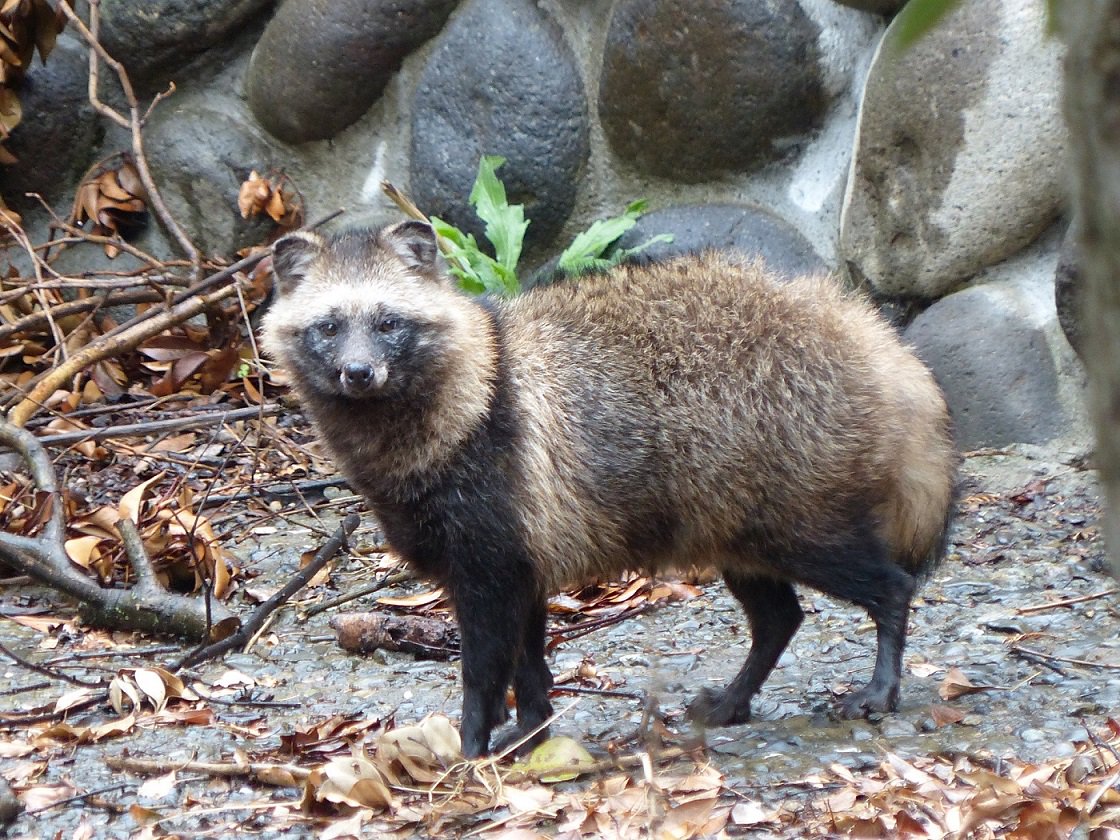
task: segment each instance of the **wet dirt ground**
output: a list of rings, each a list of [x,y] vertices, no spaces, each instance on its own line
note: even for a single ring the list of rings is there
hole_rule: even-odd
[[[1094,472],[1052,456],[1000,452],[969,456],[948,559],[923,587],[912,611],[900,710],[873,721],[835,721],[830,714],[837,695],[869,678],[874,652],[874,629],[864,612],[810,591],[800,592],[807,619],[755,702],[752,723],[705,733],[710,757],[728,781],[765,800],[797,796],[786,784],[835,763],[856,770],[876,765],[888,751],[907,757],[945,752],[1040,761],[1069,755],[1088,727],[1120,715],[1120,599],[1107,572],[1098,525],[1100,502]],[[41,762],[35,785],[64,780],[82,792],[126,784],[99,797],[109,808],[78,801],[20,817],[9,826],[8,837],[70,837],[82,820],[95,837],[129,837],[140,831],[130,815],[111,809],[136,803],[140,778],[108,770],[103,757],[123,753],[174,760],[231,760],[238,749],[253,753],[277,747],[281,735],[336,714],[355,714],[409,723],[438,710],[458,718],[458,665],[393,653],[352,656],[337,648],[327,612],[301,623],[286,609],[252,649],[200,667],[194,675],[212,683],[233,668],[256,683],[252,697],[290,702],[286,706],[216,705],[214,725],[145,727],[95,744],[65,745],[18,760]],[[683,706],[702,686],[724,683],[737,671],[749,644],[745,621],[734,599],[717,582],[703,585],[700,597],[672,603],[560,645],[552,655],[554,673],[589,663],[619,693],[560,695],[553,704],[564,712],[552,732],[571,735],[593,750],[634,730],[643,717],[640,695],[651,695],[673,731],[688,735]],[[278,532],[246,539],[237,550],[246,569],[260,573],[249,585],[274,590],[298,564],[298,554],[322,541],[296,522]],[[231,809],[270,794],[257,785],[188,776],[168,800]],[[34,660],[63,654],[70,641],[44,651],[45,634],[0,618],[0,642]],[[340,561],[321,597],[332,597],[370,577],[368,558]],[[0,713],[9,714],[50,701],[65,689],[57,685],[0,697]],[[162,830],[201,836],[216,817],[197,806],[162,824]],[[983,690],[950,700],[939,697],[938,689],[954,667]],[[0,684],[20,687],[43,679],[7,662],[0,666]],[[26,587],[0,591],[0,608],[27,607],[39,597]],[[248,815],[241,827],[260,836],[292,836]],[[938,723],[937,705],[964,713],[958,723]],[[0,757],[0,775],[16,773],[17,758]],[[426,589],[418,582],[393,589],[395,595]],[[372,605],[372,595],[343,609],[361,609]],[[32,782],[17,778],[17,791]],[[152,657],[153,665],[175,657]]]

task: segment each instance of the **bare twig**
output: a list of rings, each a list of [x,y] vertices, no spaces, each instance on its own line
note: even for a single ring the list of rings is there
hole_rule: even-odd
[[[333,599],[311,606],[301,612],[301,618],[306,619],[325,611],[378,591],[390,585],[413,579],[414,575],[409,569],[382,576],[379,580],[358,588]]]
[[[66,3],[60,3],[59,7],[85,40],[90,49],[89,99],[96,111],[121,126],[130,130],[132,139],[133,162],[148,194],[148,202],[161,223],[177,242],[184,253],[195,267],[196,273],[200,272],[201,254],[182,230],[168,210],[149,169],[143,146],[142,130],[143,124],[138,102],[127,73],[122,64],[110,56],[99,41],[98,34],[100,0],[88,0],[90,19],[89,28]],[[129,114],[127,118],[100,100],[98,91],[99,75],[98,58],[114,71],[118,79],[128,105]]]
[[[1120,670],[1120,664],[1084,660],[1057,656],[1024,647],[1020,645],[1012,645],[1011,650],[1016,653],[1036,661],[1041,665],[1046,665],[1048,661],[1065,663],[1085,667]]]
[[[18,665],[37,674],[85,688],[101,688],[101,682],[87,682],[56,670],[30,661],[16,654],[0,642],[0,652]]]
[[[78,801],[86,801],[104,794],[128,788],[134,786],[130,783],[126,782],[119,782],[117,783],[55,801],[36,809],[27,812],[28,816],[38,815],[55,808]]]
[[[50,711],[7,715],[0,715],[0,727],[18,727],[53,720],[57,720],[98,705],[107,701],[109,696],[108,690],[97,692],[90,696],[65,708]]]
[[[311,562],[290,579],[284,587],[263,603],[244,621],[238,631],[213,644],[197,649],[167,668],[173,672],[196,665],[243,645],[253,638],[259,629],[274,611],[288,600],[317,574],[345,544],[348,537],[360,524],[360,517],[356,514],[350,514],[344,518],[334,533],[319,550]]]
[[[0,696],[11,696],[32,691],[37,691],[42,689],[51,687],[52,683],[48,682],[38,682],[20,686],[14,686],[6,689],[0,690]]]
[[[0,339],[19,333],[34,329],[52,320],[80,313],[99,310],[104,307],[156,302],[163,300],[164,296],[160,291],[149,288],[135,288],[122,290],[109,290],[92,297],[79,298],[63,302],[37,310],[7,324],[0,325]]]
[[[1093,600],[1104,598],[1120,592],[1120,588],[1113,587],[1096,593],[1055,601],[1048,603],[1018,608],[1017,613],[1021,615],[1031,614],[1051,609],[1068,606]]]
[[[39,436],[38,441],[44,445],[71,444],[77,442],[144,435],[200,428],[264,416],[270,416],[280,413],[280,405],[269,404],[228,410],[220,412],[195,413],[188,416],[71,431]]]

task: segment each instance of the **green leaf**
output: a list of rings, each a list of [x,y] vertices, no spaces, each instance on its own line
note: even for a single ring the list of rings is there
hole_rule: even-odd
[[[572,242],[559,257],[558,268],[568,274],[577,274],[592,269],[609,268],[618,261],[610,259],[605,260],[601,257],[608,247],[634,226],[648,203],[641,199],[631,203],[620,216],[596,221],[585,231],[577,235]]]
[[[485,224],[485,235],[494,247],[495,257],[504,270],[503,275],[504,282],[509,283],[510,277],[516,285],[516,270],[523,243],[524,235],[529,223],[525,220],[523,205],[509,205],[503,183],[497,178],[496,171],[506,160],[498,156],[483,156],[480,160],[478,174],[469,198],[479,217]],[[515,284],[513,291],[518,291]]]
[[[561,255],[557,267],[566,274],[573,275],[609,269],[656,243],[673,241],[671,235],[661,234],[634,248],[618,250],[609,257],[602,257],[608,248],[633,227],[648,205],[646,200],[640,199],[629,204],[621,215],[595,222],[585,231],[577,236]]]
[[[612,253],[611,262],[616,265],[621,263],[656,244],[667,243],[672,243],[674,238],[671,234],[659,234],[652,237],[639,245],[629,249],[620,249],[613,254]]]
[[[922,37],[934,28],[940,20],[960,4],[960,0],[909,0],[896,17],[891,26],[894,49],[899,52],[909,49]]]
[[[430,221],[435,231],[444,241],[443,250],[448,262],[449,271],[458,279],[461,288],[472,294],[492,293],[510,296],[517,293],[520,287],[515,273],[505,268],[480,249],[473,235],[464,233],[452,225],[436,217],[431,217]]]

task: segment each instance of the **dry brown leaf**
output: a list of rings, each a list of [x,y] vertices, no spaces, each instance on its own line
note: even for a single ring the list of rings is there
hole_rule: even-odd
[[[431,590],[408,596],[387,596],[378,598],[376,602],[389,606],[408,608],[413,608],[430,606],[438,603],[444,599],[444,594],[441,588]]]
[[[278,176],[275,183],[253,170],[239,188],[238,207],[241,216],[246,219],[265,213],[278,225],[288,228],[298,226],[303,221],[302,203],[286,175],[282,174]]]
[[[990,686],[977,685],[971,682],[959,668],[951,668],[938,689],[939,696],[946,701],[954,700],[968,694],[990,690]]]
[[[89,688],[80,687],[69,690],[58,698],[54,705],[54,713],[59,713],[71,709],[94,696],[95,692]]]
[[[396,800],[390,791],[385,779],[375,764],[363,755],[355,754],[344,758],[336,758],[311,773],[307,783],[307,792],[315,800],[375,809],[396,808]]]
[[[139,524],[144,495],[149,487],[166,474],[162,471],[151,478],[139,484],[123,496],[118,505],[118,513],[121,519],[131,519],[135,524]]]
[[[389,764],[398,764],[413,780],[423,783],[430,783],[441,779],[450,765],[462,760],[460,734],[444,715],[431,715],[415,725],[400,727],[383,733],[378,740],[377,753],[379,759]]]
[[[79,185],[69,219],[71,224],[82,226],[87,221],[92,222],[91,233],[102,236],[128,236],[142,227],[146,220],[148,197],[135,166],[126,158],[122,158],[116,167],[101,167]],[[112,259],[119,253],[119,248],[111,243],[104,245],[105,253]]]
[[[936,726],[940,727],[952,724],[959,723],[967,714],[964,710],[938,704],[933,704],[930,709],[930,714]]]

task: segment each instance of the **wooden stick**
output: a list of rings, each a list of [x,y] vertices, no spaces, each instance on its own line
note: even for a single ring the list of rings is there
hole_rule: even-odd
[[[111,770],[121,770],[144,774],[164,774],[172,771],[200,773],[213,776],[233,777],[254,776],[265,782],[280,786],[287,786],[284,781],[285,775],[290,776],[296,787],[302,787],[301,783],[310,777],[311,769],[289,764],[263,763],[252,762],[244,763],[200,762],[196,761],[176,762],[161,760],[135,758],[124,756],[107,756],[104,761]]]
[[[323,568],[345,544],[348,537],[360,524],[360,517],[356,514],[348,514],[333,534],[319,550],[312,561],[291,578],[285,586],[255,609],[236,632],[212,644],[195,650],[167,668],[174,673],[184,668],[194,666],[245,644],[255,636],[258,630],[275,610],[285,603]]]
[[[1036,605],[1018,608],[1016,612],[1021,615],[1031,614],[1055,608],[1068,606],[1106,597],[1120,592],[1120,588],[1115,587],[1097,593],[1064,599],[1045,604]]]
[[[272,416],[280,413],[281,407],[275,403],[261,406],[254,406],[218,412],[196,413],[189,416],[95,428],[91,428],[40,436],[37,440],[44,445],[57,445],[112,438],[128,437],[188,429],[200,428],[264,416]]]

